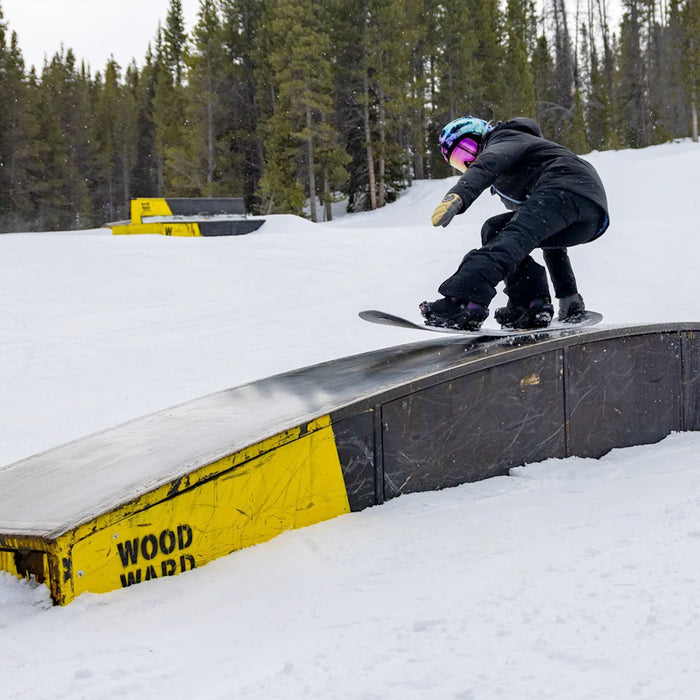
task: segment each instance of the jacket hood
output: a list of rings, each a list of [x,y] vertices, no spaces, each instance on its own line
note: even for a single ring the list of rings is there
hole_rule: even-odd
[[[537,123],[533,119],[525,117],[516,117],[504,122],[499,121],[494,127],[494,131],[498,129],[511,129],[531,134],[538,137],[542,137],[543,135],[541,130]]]

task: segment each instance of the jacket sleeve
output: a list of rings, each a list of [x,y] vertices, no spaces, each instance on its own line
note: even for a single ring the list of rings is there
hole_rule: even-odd
[[[488,141],[484,149],[473,163],[449,191],[458,194],[464,203],[464,211],[470,206],[484,190],[491,186],[500,175],[512,169],[524,155],[527,148],[526,144],[517,132],[507,131],[493,135]]]

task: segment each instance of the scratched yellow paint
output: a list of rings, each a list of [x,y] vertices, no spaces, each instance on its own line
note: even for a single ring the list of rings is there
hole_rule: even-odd
[[[190,570],[236,550],[266,541],[286,530],[303,527],[350,511],[345,485],[329,418],[325,417],[314,423],[318,428],[284,444],[276,436],[260,444],[253,458],[240,464],[235,455],[224,460],[232,465],[230,469],[218,471],[215,464],[207,467],[212,477],[201,482],[193,475],[193,487],[155,503],[116,522],[108,515],[91,523],[89,529],[92,533],[72,544],[69,566],[60,601],[66,603],[74,596],[86,591],[99,593]],[[66,549],[65,543],[58,541],[59,548]],[[265,452],[265,442],[269,442],[270,451]]]

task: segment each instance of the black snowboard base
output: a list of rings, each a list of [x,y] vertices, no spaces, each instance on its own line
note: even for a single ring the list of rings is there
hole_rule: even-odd
[[[380,310],[364,310],[359,312],[360,318],[371,323],[386,325],[402,328],[456,335],[485,338],[490,338],[547,334],[554,331],[571,330],[596,324],[604,318],[601,313],[587,310],[570,321],[561,321],[553,320],[551,324],[544,328],[523,330],[519,329],[496,328],[484,327],[477,331],[462,330],[424,325]]]

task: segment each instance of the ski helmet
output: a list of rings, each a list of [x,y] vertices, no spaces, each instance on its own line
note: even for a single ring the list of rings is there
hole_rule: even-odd
[[[485,120],[471,116],[454,119],[443,128],[439,137],[441,151],[445,160],[458,170],[465,172],[469,164],[473,162],[480,150],[482,139],[494,127]]]

